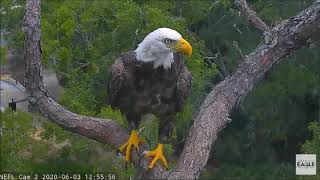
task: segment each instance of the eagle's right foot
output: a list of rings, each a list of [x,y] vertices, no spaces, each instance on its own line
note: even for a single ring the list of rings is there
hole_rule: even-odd
[[[119,151],[123,154],[125,153],[125,160],[126,162],[130,162],[131,158],[131,150],[133,145],[138,151],[139,149],[139,144],[143,142],[143,140],[139,137],[137,132],[136,130],[132,130],[131,133],[130,137],[129,137],[128,141],[119,147]]]

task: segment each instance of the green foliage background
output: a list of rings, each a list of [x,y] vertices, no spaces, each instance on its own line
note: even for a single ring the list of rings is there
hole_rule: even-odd
[[[129,126],[124,117],[119,111],[111,109],[106,103],[106,82],[108,70],[114,59],[122,52],[134,50],[139,42],[150,32],[159,27],[167,27],[178,30],[193,46],[193,56],[185,61],[193,76],[193,92],[183,112],[177,114],[174,128],[171,138],[173,143],[166,146],[165,152],[170,158],[170,168],[174,167],[176,156],[181,151],[188,129],[192,123],[192,119],[202,101],[213,86],[221,80],[218,61],[223,60],[230,74],[237,66],[238,60],[232,42],[237,41],[244,54],[250,53],[258,44],[261,39],[261,34],[248,24],[233,6],[231,0],[209,1],[210,0],[170,1],[144,0],[97,1],[78,1],[56,0],[58,1],[42,1],[42,62],[45,67],[55,69],[60,83],[65,89],[65,93],[59,98],[59,102],[73,112],[80,114],[114,119],[125,127]],[[219,137],[208,163],[202,173],[201,179],[304,179],[295,175],[295,153],[314,153],[320,155],[319,123],[320,117],[320,53],[319,44],[313,44],[286,58],[269,73],[264,81],[246,99],[242,106],[232,112],[232,121]],[[123,162],[110,147],[68,132],[35,114],[7,111],[1,114],[1,172],[115,172],[121,180],[135,175],[135,169],[130,166],[126,169]],[[7,46],[1,48],[1,64],[5,63],[5,49],[13,49],[18,52],[23,51],[23,34],[21,30],[25,1],[1,0],[1,30],[10,31],[10,33],[0,37],[8,42]],[[248,2],[268,24],[274,25],[304,9],[314,1],[311,0],[281,0],[253,0]],[[152,148],[157,144],[157,117],[148,117],[142,123],[140,132]],[[40,139],[32,138],[41,128]],[[206,57],[214,57],[219,55],[211,61]]]

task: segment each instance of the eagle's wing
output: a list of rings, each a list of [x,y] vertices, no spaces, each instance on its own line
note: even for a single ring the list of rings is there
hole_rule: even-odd
[[[178,78],[177,85],[176,94],[178,98],[178,111],[182,111],[187,97],[190,96],[192,87],[192,76],[191,74],[184,63],[182,63],[179,70],[178,74]]]
[[[127,78],[127,71],[123,61],[122,60],[122,56],[118,57],[120,58],[117,58],[111,67],[111,69],[109,73],[107,85],[108,97],[108,104],[112,106],[112,107],[117,106],[118,96],[122,88],[123,90],[125,83],[125,82]]]

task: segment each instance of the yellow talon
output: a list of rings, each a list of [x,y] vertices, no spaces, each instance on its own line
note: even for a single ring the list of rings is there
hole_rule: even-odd
[[[164,166],[168,169],[168,165],[166,160],[163,154],[163,144],[161,144],[159,143],[156,148],[152,151],[147,151],[145,154],[145,158],[150,157],[154,157],[150,164],[149,165],[149,169],[152,169],[157,160],[160,160]]]
[[[131,152],[132,146],[138,150],[139,150],[139,144],[143,142],[143,140],[141,138],[140,139],[136,130],[132,130],[131,133],[131,134],[127,142],[123,144],[119,147],[119,151],[122,153],[126,152],[125,153],[125,160],[126,162],[130,162],[131,158]]]

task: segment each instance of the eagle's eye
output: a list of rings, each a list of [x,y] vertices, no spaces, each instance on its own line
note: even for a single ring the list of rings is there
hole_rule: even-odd
[[[168,44],[172,42],[172,40],[167,38],[165,40],[166,45],[167,44]]]

